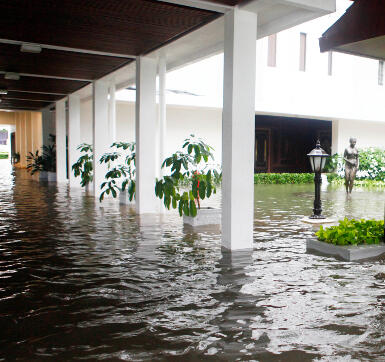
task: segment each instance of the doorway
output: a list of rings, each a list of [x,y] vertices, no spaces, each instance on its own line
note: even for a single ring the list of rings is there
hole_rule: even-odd
[[[255,164],[254,169],[255,173],[262,173],[269,172],[268,162],[269,158],[269,130],[256,130],[255,137]]]

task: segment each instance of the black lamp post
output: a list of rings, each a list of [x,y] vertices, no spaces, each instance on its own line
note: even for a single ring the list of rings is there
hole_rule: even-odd
[[[320,196],[322,179],[321,178],[321,173],[325,166],[326,160],[329,155],[322,149],[320,145],[320,141],[318,139],[316,146],[316,148],[311,151],[308,155],[312,169],[315,174],[314,180],[315,184],[315,196],[313,214],[309,219],[323,219],[326,218],[322,215],[321,200]]]

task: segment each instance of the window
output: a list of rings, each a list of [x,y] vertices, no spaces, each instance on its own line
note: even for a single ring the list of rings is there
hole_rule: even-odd
[[[328,75],[331,76],[332,76],[333,68],[333,55],[332,51],[329,51],[328,54]]]
[[[305,33],[300,33],[300,57],[299,70],[302,71],[306,71],[306,42],[307,34]]]
[[[384,62],[383,60],[379,60],[378,71],[378,85],[383,85],[384,71]]]
[[[277,40],[277,34],[273,34],[268,37],[268,63],[267,65],[271,67],[276,67],[276,60]]]

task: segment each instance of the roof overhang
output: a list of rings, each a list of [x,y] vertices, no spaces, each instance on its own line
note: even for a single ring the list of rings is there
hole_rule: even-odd
[[[323,34],[319,41],[321,52],[332,51],[330,50],[377,59],[385,59],[385,27],[384,0],[356,0],[346,11],[344,15]]]

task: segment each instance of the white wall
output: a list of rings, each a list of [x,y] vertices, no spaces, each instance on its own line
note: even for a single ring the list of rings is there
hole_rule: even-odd
[[[349,145],[349,141],[350,137],[357,138],[357,148],[379,147],[385,149],[385,123],[373,122],[366,121],[344,120],[338,120],[337,125],[337,137],[336,152],[333,148],[333,152],[343,153],[345,148]]]
[[[183,106],[167,105],[167,126],[166,155],[170,155],[182,147],[184,139],[193,134],[201,138],[207,143],[214,148],[215,163],[221,164],[221,154],[222,110],[217,108],[207,108]],[[116,107],[116,140],[121,141],[130,142],[135,141],[135,104],[132,102],[118,101]],[[92,139],[92,104],[91,100],[81,101],[81,142],[91,143]],[[154,127],[157,127],[157,120],[154,120]]]
[[[221,163],[221,138],[222,110],[217,108],[207,108],[167,105],[167,135],[165,151],[167,156],[182,148],[184,139],[193,134],[201,138],[207,143],[214,148],[215,163]],[[119,101],[116,108],[117,122],[116,129],[117,141],[128,141],[130,142],[135,140],[135,108],[134,103]],[[158,126],[156,120],[154,120],[154,127]]]

